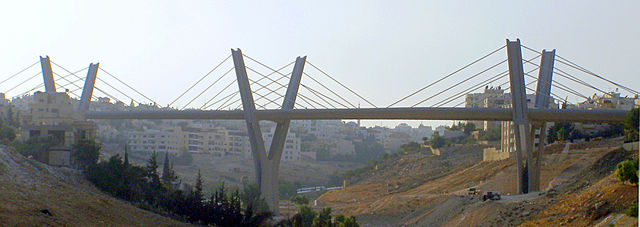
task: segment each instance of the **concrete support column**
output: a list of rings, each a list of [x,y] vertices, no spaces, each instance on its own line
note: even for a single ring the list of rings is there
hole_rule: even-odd
[[[50,59],[47,55],[46,57],[40,57],[40,59],[45,88],[45,92],[50,93],[55,93],[56,91],[55,85],[53,77],[52,69],[50,61]]]
[[[555,49],[551,51],[542,50],[542,54],[536,91],[535,108],[544,109],[548,109],[550,102],[550,92],[552,84],[552,79],[555,57]],[[530,191],[540,191],[540,174],[541,156],[545,145],[546,129],[546,122],[539,122],[536,124],[532,124],[531,135],[535,135],[536,130],[540,130],[538,137],[538,146],[533,153],[534,155],[533,160],[535,161],[529,167],[533,171],[533,175],[529,177],[529,183]]]
[[[245,118],[255,166],[256,182],[270,209],[274,214],[278,214],[279,210],[279,196],[278,183],[279,166],[290,122],[288,119],[277,122],[276,128],[268,154],[267,154],[258,120],[255,116],[255,105],[241,51],[239,50],[232,50],[232,54],[239,88],[243,105],[243,110]],[[306,58],[307,57],[298,57],[296,61],[287,91],[283,101],[282,110],[288,110],[293,109],[299,86]]]
[[[93,92],[98,69],[99,65],[99,63],[95,64],[91,63],[89,67],[83,90],[78,108],[79,112],[85,112],[89,110],[89,108]]]
[[[268,155],[268,159],[272,168],[270,171],[272,179],[271,180],[273,192],[274,192],[272,197],[271,195],[272,203],[277,205],[270,210],[277,214],[279,209],[278,210],[277,204],[279,204],[279,166],[290,124],[290,120],[289,119],[278,122],[274,133]],[[298,57],[296,60],[293,71],[283,102],[281,109],[286,110],[290,110],[294,108],[301,78],[306,60],[306,56],[304,57]]]
[[[510,87],[512,99],[512,110],[514,126],[515,143],[517,164],[518,193],[529,193],[528,181],[527,178],[533,174],[527,167],[528,165],[532,163],[531,157],[530,126],[527,117],[527,100],[525,91],[524,74],[520,42],[519,39],[516,41],[511,41],[507,40],[507,48],[509,68]],[[526,159],[525,163],[523,163],[523,159]]]

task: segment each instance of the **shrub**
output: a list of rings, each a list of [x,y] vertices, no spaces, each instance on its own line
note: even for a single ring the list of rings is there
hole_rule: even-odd
[[[625,135],[629,141],[638,141],[639,121],[639,110],[638,108],[634,108],[626,115],[625,120],[625,125],[624,123],[625,129],[624,128],[625,134]]]
[[[616,169],[615,174],[618,180],[622,182],[628,182],[632,184],[637,184],[638,182],[638,159],[634,159],[636,160],[626,160],[619,163],[617,165]]]
[[[638,204],[632,204],[625,210],[625,214],[631,217],[638,217]]]
[[[306,205],[309,203],[309,199],[306,196],[302,195],[295,195],[290,198],[290,201],[299,206]]]

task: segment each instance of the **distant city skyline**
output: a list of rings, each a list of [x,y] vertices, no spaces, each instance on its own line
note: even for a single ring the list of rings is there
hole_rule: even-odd
[[[563,2],[550,1],[534,2],[495,1],[490,3],[447,1],[439,2],[381,1],[269,2],[205,1],[168,2],[144,1],[7,1],[0,4],[0,26],[4,28],[0,43],[0,81],[5,79],[45,55],[70,70],[77,70],[96,62],[164,107],[227,56],[230,48],[241,48],[243,52],[273,67],[279,67],[302,55],[307,55],[310,61],[379,106],[385,106],[446,75],[504,44],[506,39],[520,38],[524,45],[538,49],[557,49],[558,54],[614,81],[638,90],[637,70],[632,66],[635,59],[640,59],[640,45],[632,38],[640,37],[639,16],[640,1],[605,2],[597,1]],[[403,104],[409,105],[455,83],[455,78],[420,94],[419,98]],[[460,78],[468,76],[507,56],[503,50],[488,62],[462,74]],[[364,126],[382,125],[392,127],[403,121],[361,121]],[[406,121],[411,125],[450,125],[452,121]],[[616,87],[584,78],[608,91]],[[21,81],[0,85],[0,92],[7,90]],[[594,91],[576,86],[583,94],[592,95]],[[569,102],[578,102],[579,98],[569,97]],[[11,91],[8,96],[15,95],[17,91]]]

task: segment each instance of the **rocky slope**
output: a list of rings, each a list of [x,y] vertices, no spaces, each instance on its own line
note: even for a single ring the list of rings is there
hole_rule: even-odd
[[[319,198],[321,206],[330,206],[342,213],[356,215],[363,226],[396,226],[400,225],[417,226],[513,226],[517,225],[534,226],[585,225],[614,223],[618,226],[627,226],[631,223],[637,223],[637,219],[621,215],[626,206],[638,201],[638,187],[619,183],[612,174],[618,161],[637,155],[637,151],[629,152],[620,149],[621,140],[611,140],[607,142],[588,143],[568,146],[560,145],[552,145],[545,153],[541,170],[542,191],[521,195],[508,195],[515,193],[515,161],[511,159],[494,162],[482,162],[472,165],[464,165],[464,156],[458,156],[457,164],[441,174],[417,167],[426,161],[417,158],[399,157],[381,164],[384,168],[379,168],[370,173],[368,177],[342,190],[327,192]],[[468,187],[474,187],[484,191],[491,190],[501,191],[504,195],[502,200],[484,202],[477,196],[465,195]],[[411,176],[425,176],[424,182],[417,183]],[[395,178],[394,173],[402,173],[408,167],[410,173]],[[433,169],[442,171],[441,167],[434,165]],[[430,173],[433,177],[427,177],[424,172]]]
[[[115,199],[101,192],[84,179],[77,171],[66,168],[52,167],[27,158],[7,148],[0,148],[0,226],[153,226],[179,226],[184,224],[176,221],[138,208],[123,201]]]

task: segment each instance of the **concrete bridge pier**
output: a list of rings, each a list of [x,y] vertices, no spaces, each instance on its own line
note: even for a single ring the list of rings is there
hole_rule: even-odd
[[[529,164],[533,162],[531,153],[532,147],[529,121],[527,119],[527,101],[525,89],[523,64],[522,59],[520,40],[514,41],[507,40],[507,49],[509,69],[510,86],[510,90],[512,98],[512,113],[514,126],[515,144],[517,167],[517,177],[518,185],[517,189],[518,193],[527,193],[529,190],[528,176],[533,175],[533,168],[529,168]]]
[[[274,214],[278,214],[279,210],[279,180],[279,166],[290,123],[289,119],[277,121],[277,124],[271,144],[267,154],[258,119],[255,114],[256,109],[245,66],[242,53],[240,49],[236,50],[232,50],[232,55],[243,107],[243,111],[247,125],[248,134],[255,166],[256,183],[262,195],[265,199],[270,209]],[[282,110],[288,110],[293,109],[305,63],[307,57],[297,57],[291,78],[283,101]]]
[[[50,93],[55,93],[56,91],[53,75],[51,64],[49,56],[45,56],[47,57],[40,57],[40,60],[42,71],[44,82],[45,88],[45,92]]]
[[[549,108],[550,100],[550,92],[552,84],[552,79],[555,57],[555,49],[551,51],[543,50],[541,60],[536,90],[535,103],[534,107],[540,109],[545,109]],[[533,162],[528,168],[533,168],[530,172],[534,173],[529,176],[529,191],[540,191],[540,169],[542,152],[545,146],[546,130],[546,122],[540,121],[532,124],[530,135],[531,143],[533,148],[534,141],[536,133],[538,136],[538,147],[532,152],[533,156],[532,158]]]

